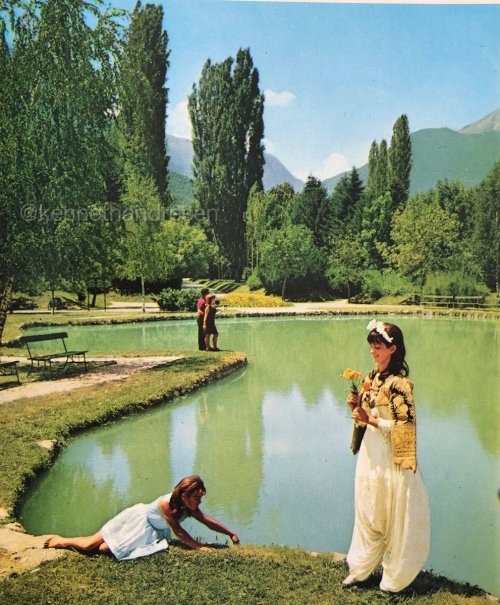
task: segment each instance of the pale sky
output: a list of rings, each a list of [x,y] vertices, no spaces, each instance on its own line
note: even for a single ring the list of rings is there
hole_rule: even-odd
[[[187,114],[187,98],[207,58],[216,63],[236,54],[239,48],[249,48],[260,77],[260,86],[265,95],[265,145],[267,151],[277,156],[293,174],[304,180],[310,174],[323,179],[366,163],[371,141],[386,138],[389,142],[394,121],[404,112],[408,117],[411,131],[443,127],[459,129],[500,108],[500,4],[340,4],[328,2],[301,2],[233,0],[163,0],[165,27],[169,35],[170,65],[168,73],[169,102],[167,133],[190,139],[190,127]],[[112,5],[132,9],[136,0],[117,1]]]

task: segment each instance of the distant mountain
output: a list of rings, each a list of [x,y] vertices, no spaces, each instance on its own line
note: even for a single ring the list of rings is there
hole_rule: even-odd
[[[479,120],[461,129],[459,132],[465,134],[475,134],[487,132],[500,132],[500,108]]]
[[[293,186],[295,192],[301,192],[304,185],[303,182],[291,174],[285,166],[273,155],[266,152],[264,154],[265,163],[264,167],[263,186],[266,191],[276,186],[286,182]]]
[[[192,168],[193,154],[191,140],[177,137],[171,135],[167,135],[167,151],[170,158],[168,170],[192,179]],[[294,186],[295,191],[301,191],[303,186],[303,182],[293,176],[281,162],[276,157],[269,153],[265,153],[265,160],[263,184],[265,191],[275,186],[287,182]]]
[[[411,134],[413,163],[411,174],[410,195],[434,188],[439,180],[458,181],[469,187],[476,185],[484,179],[493,165],[500,157],[500,109],[457,132],[446,128],[420,130]],[[332,191],[345,172],[322,182],[328,191]],[[366,182],[368,170],[367,164],[358,169],[361,178]]]
[[[192,164],[193,154],[191,140],[177,137],[171,135],[167,135],[167,153],[170,157],[168,166],[169,170],[189,178],[192,178]]]

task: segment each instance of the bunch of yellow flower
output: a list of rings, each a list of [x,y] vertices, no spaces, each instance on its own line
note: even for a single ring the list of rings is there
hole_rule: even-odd
[[[357,393],[360,385],[363,378],[363,374],[361,372],[347,368],[345,368],[341,376],[351,382],[350,389],[351,392]]]

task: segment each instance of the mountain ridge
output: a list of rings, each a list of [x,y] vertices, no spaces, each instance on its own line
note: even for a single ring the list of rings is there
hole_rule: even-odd
[[[410,134],[412,146],[412,167],[410,179],[410,195],[425,192],[435,187],[439,180],[459,181],[469,188],[479,184],[487,175],[494,163],[500,159],[500,109],[457,131],[446,127],[421,129]],[[329,192],[333,190],[340,179],[350,171],[347,171],[324,180],[323,184]],[[366,183],[369,165],[365,164],[357,169],[361,179]]]
[[[457,131],[446,127],[421,129],[410,134],[413,158],[410,187],[410,195],[427,191],[435,187],[439,180],[459,181],[468,187],[475,186],[485,178],[493,165],[500,157],[500,108]],[[175,199],[182,205],[187,204],[192,197],[192,164],[193,154],[191,140],[167,134],[167,147],[170,158],[169,171],[175,173],[171,181],[170,190]],[[298,193],[302,190],[304,183],[292,175],[286,167],[275,155],[265,152],[265,160],[263,184],[266,191],[283,182],[289,182]],[[343,172],[322,181],[328,192],[333,191],[338,181],[349,172]],[[369,165],[365,164],[357,168],[361,180],[366,183]]]
[[[170,157],[169,166],[169,170],[190,179],[192,178],[192,169],[193,153],[191,140],[167,134],[167,152]],[[295,191],[301,191],[304,184],[301,180],[292,175],[289,171],[277,157],[272,154],[264,152],[265,163],[264,167],[263,186],[266,191],[277,185],[287,182],[293,186]]]

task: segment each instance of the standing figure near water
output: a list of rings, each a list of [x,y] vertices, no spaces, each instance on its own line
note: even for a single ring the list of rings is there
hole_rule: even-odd
[[[205,351],[219,351],[218,344],[218,332],[215,323],[215,318],[217,313],[216,298],[214,294],[208,294],[206,298],[206,305],[203,326],[205,337]],[[210,336],[212,336],[213,346],[210,348]]]
[[[192,517],[212,530],[227,535],[235,545],[239,543],[239,538],[235,533],[218,521],[205,515],[199,508],[202,498],[207,493],[202,479],[195,474],[184,478],[177,484],[172,493],[160,497],[149,504],[137,504],[124,510],[105,524],[100,531],[91,536],[68,538],[53,536],[45,541],[45,548],[71,548],[88,553],[96,551],[113,554],[117,560],[128,560],[149,555],[168,548],[167,539],[172,539],[172,532],[191,549],[210,551],[214,549],[199,543],[179,524],[188,517]]]
[[[409,368],[405,360],[406,351],[402,332],[396,325],[372,320],[367,327],[370,331],[367,338],[377,369],[369,373],[364,382],[361,395],[351,392],[347,401],[352,410],[352,418],[356,421],[355,431],[361,431],[366,427],[358,454],[355,483],[355,521],[351,545],[347,557],[350,572],[342,584],[347,587],[367,579],[380,564],[384,570],[379,588],[389,592],[399,592],[409,585],[421,570],[427,559],[430,547],[430,515],[427,491],[417,466],[416,451],[416,424],[412,383],[408,380]]]
[[[200,293],[200,297],[197,303],[197,315],[198,337],[198,348],[201,352],[205,350],[205,336],[203,327],[204,319],[206,304],[206,298],[209,293],[209,288],[202,288]]]

